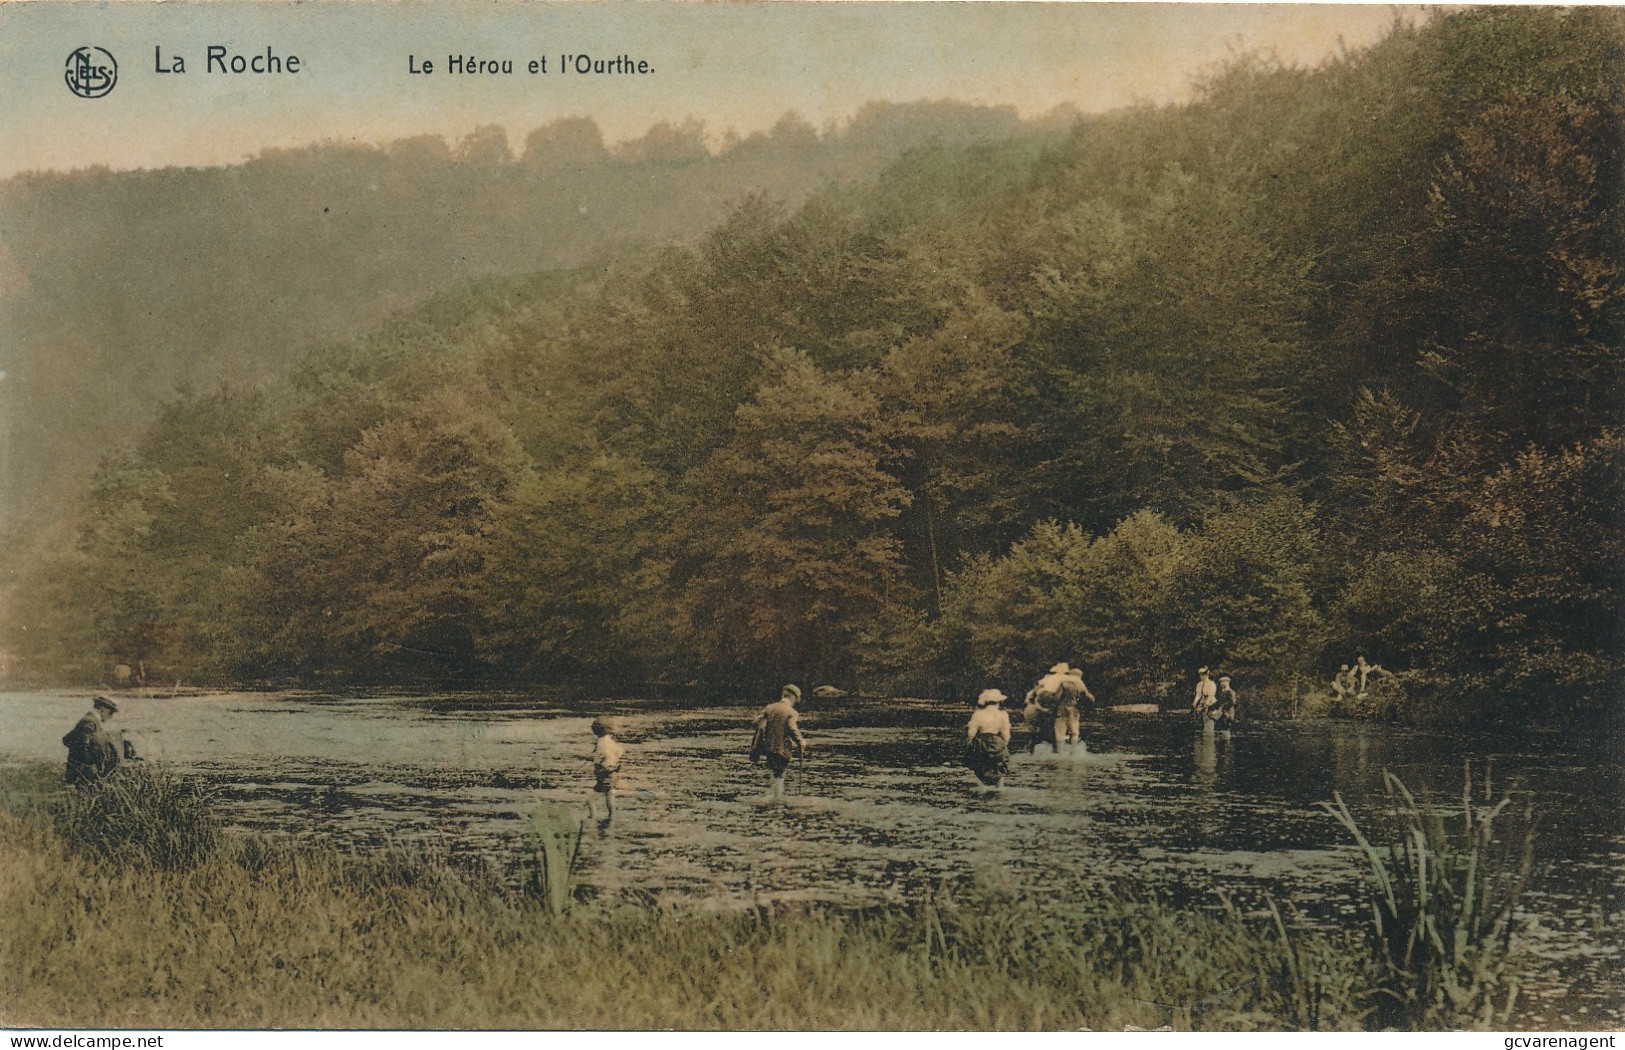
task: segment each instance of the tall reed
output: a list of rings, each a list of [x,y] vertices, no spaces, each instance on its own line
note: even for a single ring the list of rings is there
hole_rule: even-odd
[[[779,901],[751,913],[640,906],[604,899],[554,915],[489,874],[441,861],[242,836],[193,867],[157,868],[125,862],[126,852],[87,864],[38,809],[13,806],[0,780],[0,997],[10,1021],[28,1024],[133,1027],[353,1027],[666,1029],[904,1029],[1255,1028],[1359,1026],[1373,990],[1364,954],[1319,931],[1293,931],[1295,957],[1337,966],[1314,1001],[1255,968],[1280,939],[1248,918],[1163,900],[1061,887],[1043,898],[969,887],[956,900],[943,888],[916,903],[850,907]],[[573,904],[569,893],[581,828],[566,809],[542,806],[533,818],[531,891],[559,911]]]
[[[208,789],[195,779],[181,777],[159,766],[126,764],[111,776],[77,786],[63,793],[54,807],[54,824],[59,835],[74,849],[98,857],[152,867],[179,869],[194,867],[209,858],[221,846],[221,830]]]
[[[526,891],[543,902],[550,913],[560,914],[568,910],[574,892],[574,872],[580,849],[581,827],[569,807],[559,803],[544,803],[533,810],[527,821],[523,842],[522,864]]]
[[[1459,818],[1433,799],[1420,801],[1392,772],[1383,772],[1387,802],[1378,845],[1366,836],[1339,793],[1322,806],[1348,830],[1366,857],[1371,883],[1371,935],[1384,968],[1377,1018],[1382,1026],[1410,1029],[1506,1027],[1519,992],[1518,969],[1524,938],[1516,908],[1534,873],[1533,807],[1525,803],[1520,829],[1510,838],[1497,838],[1494,825],[1513,802],[1508,794],[1492,805],[1488,772],[1484,782],[1484,805],[1474,804],[1471,763],[1464,766]]]

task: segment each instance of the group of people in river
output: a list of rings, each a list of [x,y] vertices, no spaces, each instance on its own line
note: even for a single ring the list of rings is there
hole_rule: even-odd
[[[1051,667],[1025,695],[1021,705],[1023,721],[1028,728],[1028,753],[1047,743],[1056,755],[1087,751],[1080,728],[1083,705],[1096,706],[1097,700],[1084,681],[1081,670],[1062,662]],[[62,740],[68,751],[66,779],[71,784],[90,784],[113,774],[123,761],[139,760],[132,745],[112,723],[120,708],[117,702],[106,694],[95,696],[92,707]],[[805,758],[808,744],[800,728],[797,707],[803,697],[799,686],[786,684],[778,700],[762,707],[755,718],[749,756],[754,765],[766,764],[769,775],[767,798],[776,801],[785,797],[785,777],[794,762]],[[982,785],[997,788],[1008,774],[1013,733],[1007,695],[995,687],[982,690],[967,725],[963,763]],[[595,739],[593,751],[594,794],[602,798],[601,828],[612,820],[626,748],[617,738],[621,727],[613,716],[601,716],[590,723]],[[1228,675],[1213,681],[1206,666],[1200,669],[1193,707],[1210,729],[1216,724],[1228,729],[1238,715],[1239,703]]]
[[[1028,751],[1035,754],[1041,745],[1048,744],[1056,756],[1088,750],[1081,736],[1082,705],[1099,703],[1084,681],[1081,670],[1063,662],[1052,666],[1025,695],[1021,706],[1024,725],[1029,726]],[[766,765],[769,777],[766,799],[773,802],[785,798],[785,777],[792,764],[805,758],[808,744],[800,728],[797,707],[803,696],[797,684],[784,685],[778,700],[761,708],[755,718],[749,756],[754,765]],[[1013,727],[1006,694],[997,688],[986,688],[978,696],[967,726],[963,763],[983,786],[998,788],[1008,774]],[[615,740],[616,723],[608,717],[593,720],[595,792],[603,795],[605,812],[599,827],[607,826],[613,815],[613,792],[619,788],[619,775],[625,748]],[[1193,709],[1201,716],[1208,732],[1216,726],[1228,730],[1239,715],[1239,698],[1227,675],[1214,682],[1207,667],[1200,668]]]
[[[754,722],[750,758],[754,765],[766,764],[769,774],[768,800],[782,800],[785,796],[785,776],[792,763],[805,757],[807,744],[800,728],[796,706],[802,699],[801,689],[792,683],[783,687],[779,700],[764,706],[758,713]],[[606,716],[593,719],[591,729],[596,739],[593,753],[594,793],[603,796],[604,815],[598,821],[600,829],[607,827],[614,817],[614,794],[623,789],[621,769],[626,749],[615,737],[621,730],[617,720]]]
[[[1028,738],[1028,752],[1035,755],[1040,744],[1048,744],[1058,757],[1065,750],[1072,753],[1087,750],[1081,735],[1081,711],[1084,703],[1094,706],[1098,701],[1084,682],[1081,670],[1063,662],[1055,665],[1025,694],[1022,707],[1024,723],[1031,728]],[[1002,691],[990,687],[980,693],[968,724],[964,764],[984,786],[999,787],[1008,772],[1012,725],[1010,717],[1004,706],[1008,699]]]
[[[1233,687],[1231,677],[1221,675],[1215,682],[1208,668],[1204,666],[1198,670],[1198,679],[1191,709],[1201,721],[1205,732],[1231,729],[1239,714],[1239,697]]]

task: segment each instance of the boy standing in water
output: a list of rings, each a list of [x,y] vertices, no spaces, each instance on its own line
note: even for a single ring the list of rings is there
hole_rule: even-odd
[[[784,686],[779,700],[762,708],[754,722],[754,734],[750,753],[753,764],[760,763],[765,757],[770,771],[769,799],[782,799],[784,795],[784,774],[793,759],[804,757],[805,742],[799,728],[795,706],[802,696],[799,687],[789,684]]]
[[[1222,675],[1219,679],[1219,687],[1216,701],[1209,713],[1215,721],[1218,728],[1229,732],[1239,715],[1239,696],[1232,687],[1230,677]]]
[[[626,749],[614,737],[619,728],[613,720],[605,717],[594,718],[591,729],[597,738],[593,753],[593,761],[595,780],[594,792],[604,795],[605,815],[599,823],[601,829],[606,828],[613,817],[613,792],[619,785],[619,773]]]

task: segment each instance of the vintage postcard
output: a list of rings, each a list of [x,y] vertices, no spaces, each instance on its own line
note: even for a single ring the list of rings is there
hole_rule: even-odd
[[[1612,1031],[1624,1024],[1621,699],[1625,694],[1625,14],[1616,8],[1064,3],[26,2],[0,3],[0,1015],[16,1039],[195,1030]]]

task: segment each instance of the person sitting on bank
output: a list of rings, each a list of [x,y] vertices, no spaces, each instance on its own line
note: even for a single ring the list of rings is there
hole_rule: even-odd
[[[90,784],[113,773],[124,759],[134,760],[138,758],[132,745],[121,732],[108,724],[119,711],[118,703],[106,695],[98,695],[93,699],[92,707],[61,740],[68,750],[65,779],[68,784]]]
[[[1356,687],[1356,677],[1349,664],[1342,664],[1333,679],[1331,684],[1334,695],[1337,700],[1343,700],[1353,695]]]
[[[1009,715],[1001,706],[1007,697],[1000,690],[990,688],[982,691],[978,698],[976,707],[967,726],[967,743],[964,762],[982,784],[996,788],[1002,786],[1002,780],[1008,773],[1008,747],[1011,736],[1011,724]]]
[[[1354,687],[1356,694],[1362,696],[1366,693],[1369,680],[1375,670],[1374,665],[1368,663],[1363,654],[1358,656],[1352,672],[1354,680]]]
[[[762,708],[754,722],[754,734],[750,753],[753,764],[760,764],[765,758],[770,772],[769,798],[780,799],[784,797],[784,775],[793,760],[803,757],[806,744],[800,730],[795,706],[801,698],[801,690],[797,685],[789,684],[784,686],[779,700]]]

